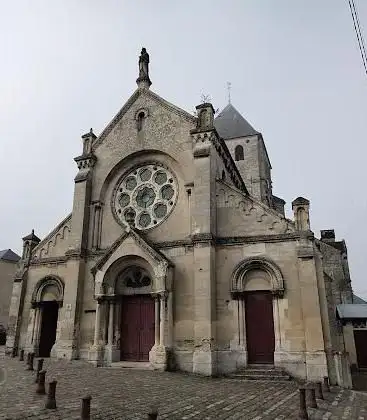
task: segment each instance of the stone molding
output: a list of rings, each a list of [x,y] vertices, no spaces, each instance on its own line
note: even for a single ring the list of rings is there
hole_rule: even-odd
[[[244,182],[224,140],[220,138],[215,128],[207,131],[198,131],[195,129],[191,131],[191,133],[194,143],[193,153],[195,157],[202,157],[209,156],[211,143],[214,146],[226,169],[235,187],[247,195],[249,194]]]
[[[110,257],[117,249],[121,245],[125,239],[131,236],[135,239],[139,246],[151,256],[153,260],[166,265],[172,267],[173,265],[155,246],[149,243],[144,239],[132,228],[127,228],[123,234],[118,238],[104,254],[95,265],[91,270],[94,275],[98,270],[100,270]]]
[[[271,281],[270,290],[275,297],[283,297],[285,289],[283,276],[281,270],[273,261],[266,257],[260,256],[250,257],[243,260],[237,265],[232,274],[231,278],[230,291],[231,295],[237,297],[245,291],[244,279],[247,272],[253,269],[261,269],[268,273]]]
[[[68,224],[71,222],[72,214],[71,212],[66,218],[61,221],[51,232],[36,245],[32,251],[32,259],[38,251],[48,242],[52,240],[52,237],[58,233],[62,228],[67,227],[68,227],[70,231],[70,227]]]
[[[211,234],[212,238],[207,237],[206,234],[196,234],[194,238],[171,241],[158,242],[154,244],[154,250],[166,258],[162,253],[161,250],[180,247],[192,247],[196,243],[214,241],[216,246],[233,246],[245,244],[262,242],[269,243],[292,241],[295,241],[301,239],[299,233],[285,233],[287,234],[265,235],[242,236],[232,237],[216,237]],[[30,265],[33,266],[53,264],[61,264],[65,263],[70,259],[82,259],[85,257],[79,252],[75,253],[67,252],[64,256],[47,258],[33,259]],[[104,249],[90,250],[86,250],[86,257],[88,258],[103,257],[110,248],[102,248]],[[309,237],[313,236],[311,232]]]
[[[32,306],[36,306],[42,302],[42,294],[45,289],[49,286],[54,286],[57,288],[58,294],[56,301],[59,302],[63,302],[64,296],[64,292],[65,284],[61,277],[54,275],[49,275],[39,280],[34,288],[32,295],[31,302]]]

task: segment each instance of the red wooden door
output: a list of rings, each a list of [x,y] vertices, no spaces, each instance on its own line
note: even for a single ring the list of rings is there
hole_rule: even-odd
[[[121,360],[138,361],[149,361],[149,352],[154,344],[154,301],[150,296],[142,295],[136,295],[134,296],[124,296],[122,301],[121,322]]]
[[[355,344],[357,357],[358,368],[367,368],[367,350],[366,352],[367,346],[367,330],[355,330],[354,333]]]
[[[247,292],[245,296],[245,308],[246,330],[248,358],[248,363],[255,363],[274,364],[274,354],[275,344],[273,315],[272,296],[270,292]]]

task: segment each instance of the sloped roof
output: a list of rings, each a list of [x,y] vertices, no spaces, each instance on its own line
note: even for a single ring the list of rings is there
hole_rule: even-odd
[[[223,109],[215,119],[214,123],[215,127],[219,134],[222,138],[227,139],[250,136],[254,135],[259,134],[249,123],[236,109],[231,103]]]
[[[337,314],[340,319],[367,319],[367,304],[341,304],[337,305]]]
[[[358,296],[354,294],[353,295],[353,303],[356,304],[367,304],[367,301],[364,300]]]
[[[6,249],[4,250],[0,250],[0,260],[4,260],[13,262],[17,262],[19,261],[21,257],[15,253],[10,249]]]

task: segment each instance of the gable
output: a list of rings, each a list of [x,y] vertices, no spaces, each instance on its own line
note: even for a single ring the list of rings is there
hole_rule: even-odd
[[[93,144],[93,149],[97,159],[97,163],[94,170],[93,191],[93,199],[100,199],[99,194],[105,181],[112,171],[119,167],[126,157],[162,153],[169,156],[180,163],[187,177],[191,177],[192,157],[192,142],[189,131],[195,126],[195,117],[169,103],[151,91],[144,89],[138,89],[131,97],[120,111]],[[138,116],[142,111],[145,115],[142,129],[138,130]]]
[[[116,261],[121,258],[128,256],[138,256],[151,263],[152,267],[158,264],[163,264],[167,266],[172,266],[172,264],[163,253],[162,253],[133,229],[128,228],[111,246],[99,260],[92,269],[93,274],[100,270],[104,272]]]
[[[218,236],[235,236],[248,236],[282,234],[295,232],[295,227],[293,222],[283,216],[259,201],[252,197],[244,194],[235,188],[222,181],[217,181],[216,187],[217,225],[217,232]]]

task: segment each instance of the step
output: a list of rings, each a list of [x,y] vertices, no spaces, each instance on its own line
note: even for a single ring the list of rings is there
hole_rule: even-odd
[[[292,377],[280,367],[275,367],[272,365],[250,365],[238,370],[230,375],[231,378],[241,379],[248,380],[261,380],[284,381],[288,381],[292,379]]]
[[[281,375],[275,375],[257,374],[237,373],[238,374],[233,374],[229,376],[233,379],[252,380],[275,381],[289,381],[292,379],[290,375],[283,374]]]

